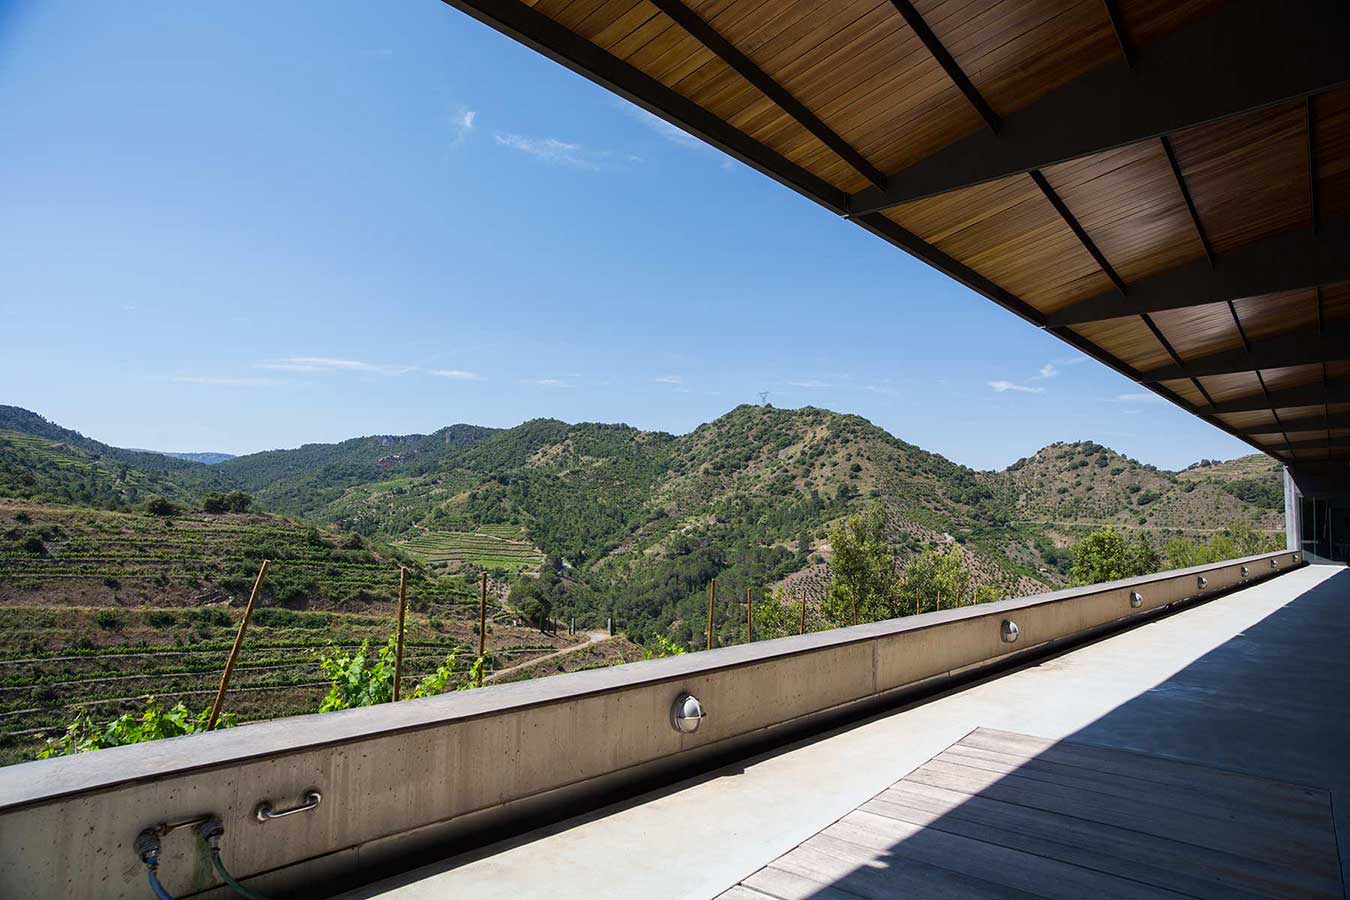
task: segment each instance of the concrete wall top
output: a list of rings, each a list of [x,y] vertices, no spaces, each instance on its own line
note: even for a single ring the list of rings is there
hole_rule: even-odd
[[[285,756],[332,745],[383,737],[660,683],[669,682],[971,620],[1003,616],[1011,612],[1165,582],[1244,564],[1261,566],[1260,576],[1270,574],[1272,560],[1280,570],[1300,562],[1297,552],[1284,551],[1152,575],[836,629],[483,688],[422,699],[329,713],[290,717],[223,730],[0,768],[0,813],[64,797],[177,776],[199,770]]]

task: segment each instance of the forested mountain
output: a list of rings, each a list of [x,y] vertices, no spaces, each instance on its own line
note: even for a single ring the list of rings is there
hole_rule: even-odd
[[[710,578],[728,592],[816,589],[830,557],[829,526],[869,505],[884,509],[888,538],[902,558],[930,546],[961,544],[977,581],[1011,594],[1061,584],[1072,560],[1064,548],[1091,526],[1105,522],[1148,532],[1160,541],[1177,532],[1216,530],[1241,517],[1271,531],[1280,528],[1278,467],[1264,456],[1194,467],[1181,473],[1159,471],[1094,443],[1054,444],[1000,472],[977,472],[899,439],[860,417],[814,408],[792,410],[745,405],[683,436],[643,431],[626,426],[537,419],[506,430],[456,424],[428,435],[373,436],[253,454],[209,466],[107,447],[12,406],[0,408],[0,425],[10,428],[8,444],[0,433],[0,495],[119,508],[157,493],[191,505],[209,492],[245,491],[260,510],[295,516],[321,526],[403,544],[452,575],[474,558],[489,569],[500,556],[505,579],[529,563],[528,543],[543,553],[544,598],[555,613],[594,625],[611,616],[638,635],[659,631],[680,640],[695,628]]]

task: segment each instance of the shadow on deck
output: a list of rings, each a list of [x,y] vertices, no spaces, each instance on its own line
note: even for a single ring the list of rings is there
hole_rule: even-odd
[[[1151,689],[1133,698],[1059,742],[978,728],[900,781],[722,895],[727,900],[845,900],[899,897],[1344,897],[1350,740],[1350,572],[1341,570]]]

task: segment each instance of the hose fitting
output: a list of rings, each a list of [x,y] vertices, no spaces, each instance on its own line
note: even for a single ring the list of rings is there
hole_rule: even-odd
[[[161,849],[161,843],[159,835],[154,828],[146,828],[138,834],[133,845],[135,853],[144,865],[153,870],[157,868]]]

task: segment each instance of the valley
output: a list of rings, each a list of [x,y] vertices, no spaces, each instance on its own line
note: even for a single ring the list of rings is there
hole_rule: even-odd
[[[798,607],[807,608],[809,627],[828,627],[822,606],[830,584],[834,528],[869,510],[878,514],[887,547],[902,568],[938,552],[959,561],[969,585],[954,602],[1038,592],[1068,583],[1076,542],[1106,523],[1159,548],[1178,538],[1204,539],[1244,520],[1272,540],[1283,524],[1278,467],[1261,455],[1166,473],[1091,442],[1053,444],[1000,472],[975,471],[901,440],[859,417],[824,410],[742,406],[684,436],[644,431],[621,425],[534,420],[506,430],[456,424],[428,435],[372,436],[204,462],[110,447],[14,406],[0,411],[0,760],[24,759],[81,709],[100,720],[142,709],[149,698],[195,710],[209,703],[259,564],[272,560],[226,706],[241,722],[316,710],[330,685],[319,665],[324,647],[352,652],[368,641],[372,660],[393,629],[400,567],[408,570],[407,685],[453,661],[450,677],[463,684],[476,660],[479,580],[486,574],[489,589],[486,678],[508,680],[612,664],[706,645],[707,585],[716,577],[715,644],[743,642],[746,591],[767,618],[759,637],[797,628]],[[593,640],[612,621],[616,636]]]

